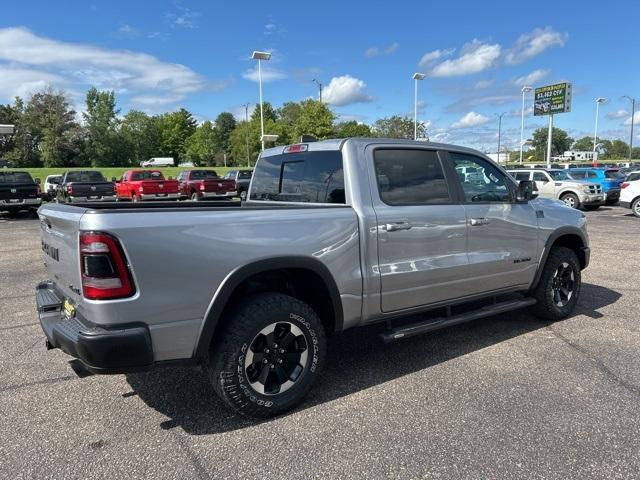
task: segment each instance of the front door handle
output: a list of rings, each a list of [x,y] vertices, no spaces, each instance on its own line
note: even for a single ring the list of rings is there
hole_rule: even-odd
[[[486,225],[490,223],[490,219],[486,218],[473,218],[471,219],[470,220],[470,224],[471,226],[475,226]]]
[[[401,222],[388,223],[382,226],[383,230],[389,232],[403,230],[408,230],[412,228],[412,225],[408,222],[403,221]]]

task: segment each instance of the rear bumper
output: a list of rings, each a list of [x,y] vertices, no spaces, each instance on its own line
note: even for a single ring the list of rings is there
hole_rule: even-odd
[[[167,194],[141,194],[140,197],[141,200],[160,200],[175,199],[179,199],[181,194],[177,193],[169,193]]]
[[[28,198],[26,199],[6,199],[0,200],[0,208],[1,210],[21,208],[22,207],[36,207],[40,206],[42,202],[42,198]]]
[[[119,326],[112,328],[104,328],[76,315],[69,319],[63,312],[63,299],[52,281],[40,283],[36,288],[36,300],[39,320],[46,337],[49,348],[58,348],[80,361],[90,372],[107,374],[128,372],[147,369],[153,365],[153,351],[149,328],[140,324]]]
[[[69,197],[70,202],[73,203],[100,202],[111,202],[116,201],[116,195],[104,195],[106,196],[89,197],[73,196]]]
[[[229,191],[227,192],[200,192],[198,195],[202,198],[232,198],[237,196],[237,191]]]

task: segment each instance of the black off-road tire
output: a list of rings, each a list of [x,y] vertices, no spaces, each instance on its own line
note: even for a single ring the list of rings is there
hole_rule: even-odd
[[[573,193],[564,193],[560,198],[566,205],[572,208],[578,209],[581,206],[580,201],[577,195]]]
[[[571,314],[578,300],[581,288],[581,268],[579,260],[575,252],[569,248],[563,247],[553,247],[548,256],[538,283],[534,290],[530,293],[538,301],[531,309],[534,314],[542,319],[550,321],[557,321],[565,318]],[[554,299],[556,283],[556,275],[562,265],[568,265],[573,276],[573,284],[571,288],[572,295],[564,305],[560,304]]]
[[[207,373],[216,392],[225,403],[240,414],[257,418],[265,418],[277,415],[291,409],[300,402],[309,391],[324,365],[326,350],[326,337],[322,323],[317,314],[306,304],[295,298],[277,293],[264,293],[254,295],[240,302],[223,321],[222,330],[216,333],[207,365]],[[257,337],[263,329],[268,329],[272,324],[282,325],[293,324],[303,333],[308,351],[304,367],[292,385],[286,390],[279,393],[269,394],[259,392],[251,386],[245,362],[248,350],[254,345]]]

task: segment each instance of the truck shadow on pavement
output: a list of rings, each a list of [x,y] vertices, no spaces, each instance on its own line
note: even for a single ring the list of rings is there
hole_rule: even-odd
[[[373,326],[353,329],[331,339],[329,343],[326,368],[307,398],[293,413],[349,395],[360,391],[528,333],[548,326],[526,311],[517,311],[483,319],[385,345],[376,337],[383,327]],[[159,425],[164,429],[180,427],[186,432],[194,435],[219,433],[254,426],[258,421],[242,417],[229,410],[216,395],[204,372],[188,368],[168,368],[149,372],[127,374],[126,378],[133,391],[122,396],[127,397],[136,395],[148,405],[169,418]],[[604,317],[598,310],[616,302],[622,295],[611,289],[591,284],[583,284],[581,299],[572,317],[584,315],[592,319]],[[279,417],[267,421],[277,423]]]

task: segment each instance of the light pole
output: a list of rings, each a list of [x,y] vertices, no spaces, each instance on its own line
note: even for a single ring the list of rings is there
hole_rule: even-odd
[[[319,88],[319,102],[322,103],[322,92],[323,86],[321,82],[320,82],[315,78],[311,81],[317,84]]]
[[[522,94],[521,124],[520,147],[519,163],[521,164],[523,163],[523,159],[524,129],[524,121],[525,99],[525,93],[530,92],[533,88],[530,86],[523,86],[521,90]]]
[[[248,103],[242,105],[245,109],[245,131],[246,149],[247,163],[247,167],[250,167],[250,163],[249,142],[249,126],[248,109],[250,104]]]
[[[602,97],[595,98],[596,106],[595,127],[594,129],[593,152],[593,158],[594,164],[598,165],[597,164],[596,152],[597,142],[598,116],[599,118],[599,108],[600,104],[605,103],[606,99]]]
[[[262,60],[268,61],[271,57],[271,53],[269,52],[254,51],[251,58],[258,61],[258,67],[259,89],[260,112],[261,128],[261,148],[264,152],[264,146],[265,142],[264,135],[264,124],[263,111],[262,88],[261,63]]]
[[[494,114],[499,118],[498,141],[497,162],[500,163],[500,157],[501,137],[501,126],[502,118],[505,114],[507,112],[505,112],[498,114]]]
[[[424,80],[426,74],[415,72],[412,77],[414,81],[415,86],[414,91],[414,140],[417,140],[417,107],[418,99],[417,101],[418,95],[418,81]]]
[[[635,105],[636,99],[626,95],[621,98],[625,98],[628,99],[631,103],[632,107],[631,116],[631,131],[630,135],[629,154],[629,160],[633,159],[632,158],[633,138],[634,123],[635,109]]]

